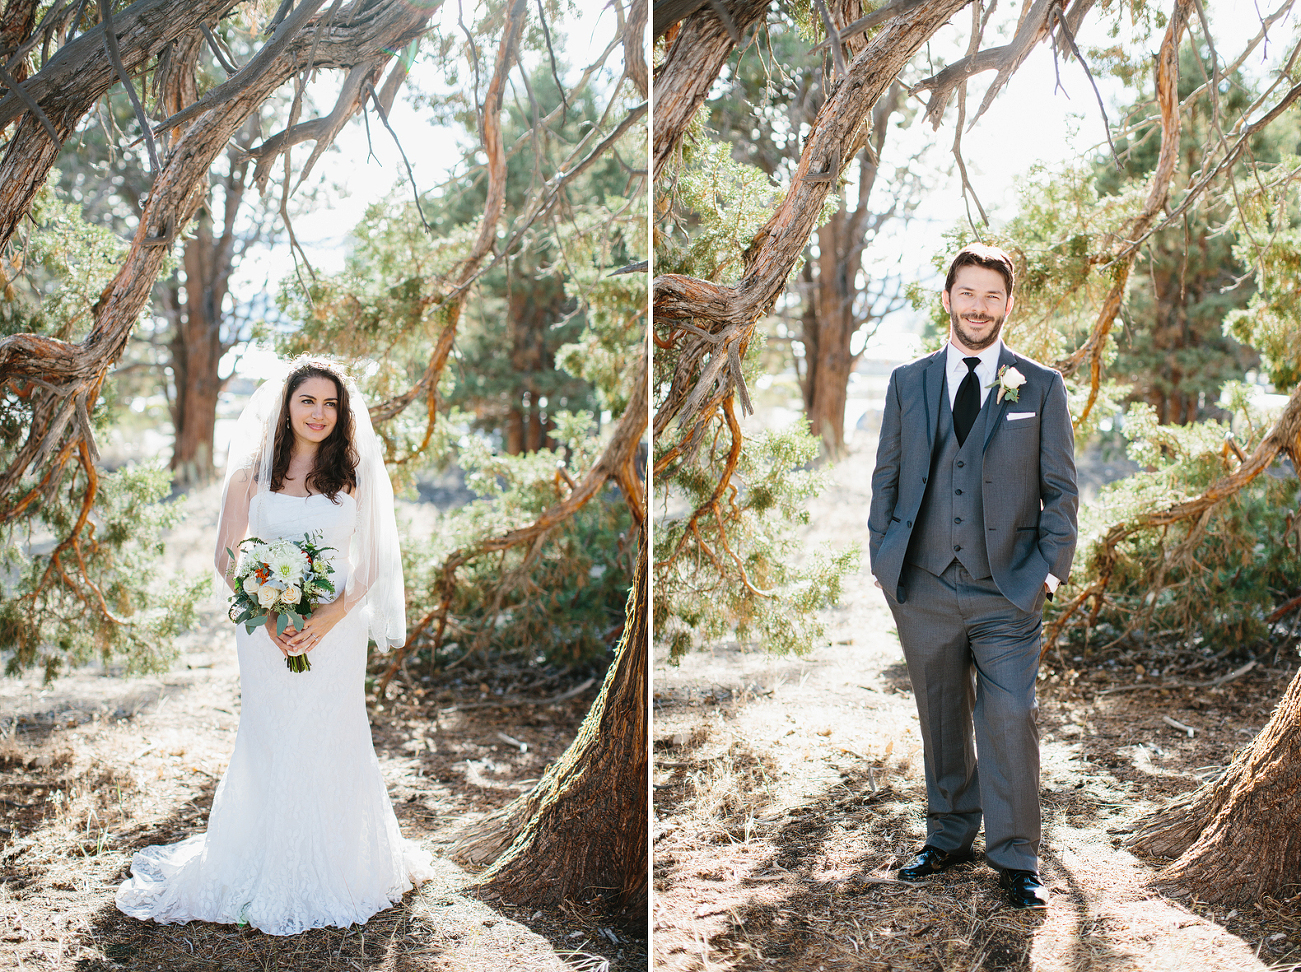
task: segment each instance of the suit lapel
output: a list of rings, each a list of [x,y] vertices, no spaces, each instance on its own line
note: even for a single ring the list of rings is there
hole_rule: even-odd
[[[947,357],[947,344],[933,356],[931,363],[923,370],[923,395],[925,410],[926,432],[928,440],[928,451],[933,453],[937,435],[940,412],[941,393],[944,386],[945,364]]]
[[[985,403],[992,406],[987,417],[987,424],[983,449],[987,449],[994,433],[1004,421],[1004,415],[1009,406],[1011,399],[1004,395],[1002,402]],[[1005,366],[1010,368],[1015,366],[1016,356],[1004,344],[1000,354],[996,374]],[[996,399],[998,392],[998,385],[989,390],[989,395]]]

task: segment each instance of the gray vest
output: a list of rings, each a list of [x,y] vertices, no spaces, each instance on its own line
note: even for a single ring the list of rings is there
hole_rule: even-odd
[[[982,453],[993,394],[992,389],[963,445],[960,449],[954,428],[947,386],[942,389],[936,444],[933,452],[927,486],[907,552],[906,561],[939,576],[956,558],[974,579],[992,577],[988,559],[983,514]]]

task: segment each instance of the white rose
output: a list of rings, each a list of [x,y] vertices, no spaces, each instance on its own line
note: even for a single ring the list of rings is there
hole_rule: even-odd
[[[1026,381],[1025,376],[1014,367],[1008,369],[1002,377],[1002,384],[1010,389],[1016,389],[1022,386]]]
[[[290,605],[298,603],[301,597],[301,592],[296,586],[291,586],[283,592],[281,598],[282,602]]]
[[[272,584],[268,583],[261,586],[257,594],[259,605],[267,609],[275,603],[280,593]]]
[[[250,595],[256,594],[261,585],[255,574],[251,573],[245,577],[242,585],[245,592]]]

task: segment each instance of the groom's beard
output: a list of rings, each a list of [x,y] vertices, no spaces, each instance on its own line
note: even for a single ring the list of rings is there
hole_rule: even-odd
[[[992,320],[994,325],[984,337],[979,337],[967,328],[965,322],[950,310],[952,328],[964,347],[975,352],[979,352],[990,346],[998,339],[1006,316],[994,318],[976,318],[981,321]]]

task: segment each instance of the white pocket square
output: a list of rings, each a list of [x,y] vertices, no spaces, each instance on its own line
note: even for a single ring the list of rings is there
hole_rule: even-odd
[[[1035,417],[1037,413],[1031,412],[1008,412],[1006,416],[1006,421],[1016,421]]]

